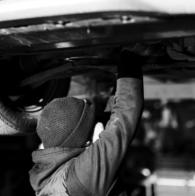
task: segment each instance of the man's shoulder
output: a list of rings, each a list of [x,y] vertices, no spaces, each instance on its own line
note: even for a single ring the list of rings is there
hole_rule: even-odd
[[[40,192],[38,196],[41,195],[48,195],[50,193],[54,194],[52,195],[65,196],[70,196],[68,192],[67,182],[68,174],[71,164],[72,166],[72,161],[69,161],[69,162],[62,164],[50,177],[47,181],[47,182]]]

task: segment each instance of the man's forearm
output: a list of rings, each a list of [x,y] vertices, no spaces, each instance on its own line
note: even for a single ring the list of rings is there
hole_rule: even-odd
[[[123,100],[124,101],[120,102],[120,107],[126,110],[127,109],[130,107],[132,107],[132,103],[133,105],[134,103],[137,108],[139,112],[141,107],[142,109],[143,103],[143,81],[140,79],[125,77],[127,78],[121,78],[117,79],[117,86],[115,96],[116,96],[116,100],[121,101],[119,100]]]

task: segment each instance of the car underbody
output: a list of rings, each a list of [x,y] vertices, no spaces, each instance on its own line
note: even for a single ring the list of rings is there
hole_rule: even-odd
[[[193,69],[195,51],[194,42],[195,44],[194,33],[195,35],[194,15],[177,15],[171,16],[155,14],[139,14],[119,13],[102,13],[86,15],[71,17],[67,19],[62,16],[45,18],[26,19],[15,21],[0,22],[0,37],[1,41],[0,50],[0,54],[1,64],[7,66],[14,59],[16,63],[20,64],[21,68],[27,72],[31,76],[37,74],[36,79],[40,76],[39,72],[46,73],[47,77],[56,75],[62,71],[68,75],[77,74],[83,70],[94,69],[107,70],[113,72],[116,65],[116,59],[120,48],[125,47],[138,54],[145,57],[146,62],[143,68],[144,74],[173,81],[178,76],[178,80],[187,79],[193,77],[192,73]],[[189,75],[179,74],[181,68],[185,73],[190,70]],[[21,81],[20,85],[30,85],[30,82],[25,81]],[[73,70],[74,73],[69,73],[69,71]]]
[[[13,19],[5,20],[0,18],[0,58],[1,70],[0,74],[1,102],[6,109],[6,114],[0,116],[9,116],[10,111],[7,111],[8,104],[13,117],[13,107],[21,116],[21,112],[26,114],[27,111],[31,113],[40,109],[51,100],[56,97],[66,96],[68,91],[71,77],[75,75],[98,72],[108,73],[114,77],[116,70],[117,59],[119,55],[121,48],[127,48],[145,59],[145,64],[143,67],[143,74],[164,83],[173,82],[179,83],[193,81],[195,74],[194,62],[195,60],[195,33],[194,14],[167,14],[155,12],[133,11],[110,11],[102,11],[49,16],[28,17],[19,19]]]

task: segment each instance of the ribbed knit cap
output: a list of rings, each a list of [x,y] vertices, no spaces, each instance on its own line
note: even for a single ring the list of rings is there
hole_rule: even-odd
[[[91,135],[94,123],[94,109],[92,105],[88,101],[70,97],[62,98],[55,99],[45,106],[40,116],[37,127],[37,133],[42,141],[45,148],[56,147],[56,146],[65,147],[81,147],[87,142]]]

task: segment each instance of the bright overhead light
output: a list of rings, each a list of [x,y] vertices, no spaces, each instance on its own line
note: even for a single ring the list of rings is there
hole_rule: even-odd
[[[143,169],[142,169],[141,173],[146,177],[150,175],[151,173],[149,169],[145,168]]]

